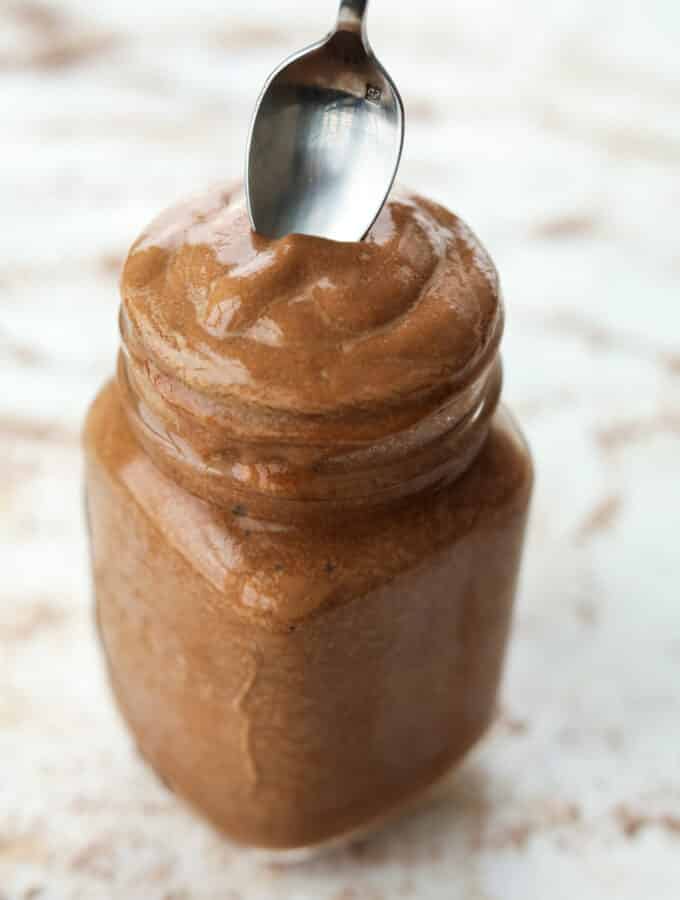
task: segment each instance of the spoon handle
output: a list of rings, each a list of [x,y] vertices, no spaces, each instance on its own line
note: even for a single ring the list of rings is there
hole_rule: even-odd
[[[341,0],[338,17],[338,29],[346,29],[359,30],[365,33],[365,15],[368,4],[368,0]]]

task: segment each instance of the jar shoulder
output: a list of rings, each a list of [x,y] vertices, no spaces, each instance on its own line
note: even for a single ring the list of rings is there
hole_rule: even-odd
[[[320,610],[368,593],[404,573],[449,559],[453,568],[464,555],[467,561],[502,544],[513,547],[512,556],[519,558],[534,474],[528,447],[513,417],[502,407],[498,410],[483,449],[463,477],[433,493],[374,516],[362,512],[351,526],[334,524],[332,514],[317,527],[305,525],[288,526],[252,519],[240,504],[220,508],[192,495],[160,472],[130,433],[114,382],[107,384],[92,404],[84,429],[88,501],[94,553],[115,554],[111,534],[139,543],[148,559],[163,565],[180,556],[198,581],[205,581],[245,615],[269,625],[286,626]]]

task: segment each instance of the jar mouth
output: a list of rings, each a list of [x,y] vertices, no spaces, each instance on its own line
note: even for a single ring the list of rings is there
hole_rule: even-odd
[[[500,390],[500,365],[496,361],[505,318],[498,275],[485,249],[464,222],[442,206],[409,191],[394,190],[364,242],[334,242],[304,234],[269,239],[254,233],[236,191],[219,189],[162,213],[131,247],[122,276],[120,388],[131,427],[156,464],[192,492],[218,505],[232,504],[273,518],[311,511],[384,505],[454,477],[467,467],[481,445]]]
[[[159,369],[154,362],[135,353],[135,348],[124,342],[118,360],[118,385],[130,427],[139,442],[160,470],[192,493],[239,516],[289,522],[332,514],[335,521],[341,512],[389,506],[421,492],[449,484],[468,468],[483,444],[501,393],[502,371],[497,351],[490,355],[463,389],[409,399],[407,414],[402,409],[356,410],[348,416],[277,416],[276,411],[256,409],[201,394]]]
[[[393,432],[423,417],[425,400],[436,406],[469,383],[482,361],[498,344],[503,328],[503,306],[498,274],[486,250],[464,222],[441,205],[396,187],[364,242],[335,242],[303,234],[270,240],[253,232],[237,189],[217,189],[162,213],[142,234],[130,250],[121,279],[121,332],[130,349],[180,381],[187,389],[226,405],[248,420],[254,411],[262,427],[290,424],[294,431],[317,429],[321,420],[328,443],[336,443],[332,425],[361,438],[377,438],[376,427]]]

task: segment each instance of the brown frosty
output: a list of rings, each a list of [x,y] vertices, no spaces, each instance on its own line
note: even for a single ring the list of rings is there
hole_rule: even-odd
[[[383,818],[437,780],[482,735],[492,715],[506,645],[532,479],[528,450],[508,413],[499,406],[502,308],[495,268],[476,238],[456,216],[422,197],[396,190],[365,242],[353,244],[296,235],[273,241],[252,234],[239,192],[216,191],[171,210],[153,223],[132,248],[122,277],[121,344],[117,380],[106,385],[92,406],[85,429],[88,502],[99,626],[116,698],[144,756],[167,783],[232,838],[245,844],[282,849],[314,845]]]

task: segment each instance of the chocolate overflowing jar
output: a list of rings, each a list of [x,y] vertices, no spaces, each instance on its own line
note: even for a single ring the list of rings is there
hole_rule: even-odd
[[[121,345],[116,379],[104,387],[90,410],[85,431],[87,490],[98,620],[115,696],[143,754],[167,784],[233,839],[254,846],[285,849],[316,845],[379,821],[437,781],[483,733],[492,718],[508,633],[532,482],[530,455],[515,423],[500,403],[503,312],[497,274],[482,245],[459,218],[427,199],[396,189],[364,242],[344,244],[298,234],[271,241],[252,233],[240,191],[218,190],[162,214],[132,247],[122,278]]]

